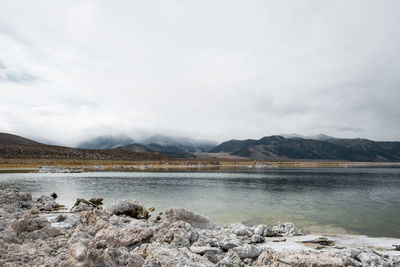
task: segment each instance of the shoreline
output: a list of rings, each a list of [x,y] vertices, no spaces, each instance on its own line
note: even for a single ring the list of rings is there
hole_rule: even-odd
[[[310,234],[305,235],[291,223],[283,223],[275,226],[257,225],[251,227],[238,223],[227,226],[218,226],[207,217],[185,209],[168,209],[160,213],[152,208],[146,208],[136,201],[130,200],[121,200],[104,207],[98,207],[103,199],[79,200],[70,211],[60,210],[60,206],[51,196],[42,196],[38,198],[32,198],[31,194],[10,189],[0,190],[0,262],[5,266],[13,266],[17,263],[21,266],[41,265],[46,266],[284,266],[288,265],[293,266],[395,266],[400,264],[400,252],[392,245],[400,245],[400,239],[392,238],[376,238],[358,235]]]
[[[191,160],[157,161],[141,161],[137,162],[121,161],[99,161],[51,160],[12,159],[14,160],[0,160],[0,173],[36,172],[47,173],[100,172],[114,171],[121,172],[145,172],[198,171],[223,171],[246,170],[302,169],[315,168],[400,168],[400,162],[351,162],[329,161],[285,161],[281,162],[261,161],[229,161],[201,160],[195,161]]]

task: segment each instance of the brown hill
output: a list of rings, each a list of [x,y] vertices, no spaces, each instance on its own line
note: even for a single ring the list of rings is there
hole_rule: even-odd
[[[0,133],[0,145],[25,145],[34,146],[45,145],[43,144],[26,138],[11,134],[5,133]]]
[[[115,149],[80,149],[58,146],[48,145],[15,135],[4,133],[0,133],[0,158],[7,159],[71,159],[94,160],[154,160],[165,159],[166,157],[157,153],[143,152],[136,152],[127,150]]]

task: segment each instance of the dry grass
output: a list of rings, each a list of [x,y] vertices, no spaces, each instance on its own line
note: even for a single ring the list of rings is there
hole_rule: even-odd
[[[311,168],[364,167],[387,167],[392,166],[399,167],[400,163],[396,162],[389,163],[385,162],[322,162],[317,162],[305,161],[301,162],[289,161],[274,162],[270,161],[230,160],[213,160],[201,159],[149,160],[130,161],[110,160],[87,160],[65,159],[0,159],[0,169],[24,169],[37,168],[40,166],[51,166],[68,167],[72,169],[99,170],[96,166],[102,166],[101,170],[121,170],[130,171],[141,170],[143,166],[146,166],[146,170],[180,170],[203,169],[217,169],[222,170],[237,169],[260,168]]]

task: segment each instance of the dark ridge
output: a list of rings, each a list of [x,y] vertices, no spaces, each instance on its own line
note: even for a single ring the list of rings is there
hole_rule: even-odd
[[[234,155],[245,157],[255,160],[333,160],[356,161],[369,161],[373,162],[386,161],[400,161],[400,142],[378,142],[365,139],[338,139],[334,138],[323,140],[318,140],[299,138],[285,138],[281,136],[269,136],[256,140],[233,140],[222,143],[210,151],[214,153],[228,153]]]
[[[11,134],[5,133],[0,133],[0,145],[44,145],[40,143],[23,137]]]
[[[48,145],[18,136],[4,133],[0,133],[0,158],[17,159],[17,158],[26,159],[68,159],[91,160],[154,160],[165,159],[166,157],[157,153],[143,152],[136,152],[127,150],[115,149],[81,149],[59,146]]]
[[[126,150],[136,152],[154,152],[154,151],[150,149],[143,145],[138,144],[134,143],[136,144],[130,144],[116,147],[116,149]]]

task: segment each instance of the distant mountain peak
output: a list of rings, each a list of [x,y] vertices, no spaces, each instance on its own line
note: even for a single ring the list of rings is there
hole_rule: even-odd
[[[181,156],[186,154],[194,156],[190,153],[207,152],[216,146],[218,144],[212,141],[198,140],[185,137],[174,137],[158,134],[150,137],[142,142],[136,142],[130,137],[122,135],[105,135],[96,137],[82,142],[77,146],[78,148],[95,149],[116,148],[139,152],[144,152],[148,151],[157,152],[167,155],[170,155],[167,153],[175,153],[172,155],[177,155]]]
[[[309,136],[309,139],[318,140],[333,140],[337,138],[323,134],[319,134],[317,135]]]
[[[321,133],[321,134],[305,136],[306,135],[302,135],[295,133],[291,133],[293,134],[281,134],[279,135],[287,139],[301,138],[302,139],[320,140],[333,140],[337,138],[330,136]]]
[[[144,145],[151,150],[156,151],[162,153],[188,153],[207,152],[213,148],[218,144],[214,141],[200,140],[184,137],[174,137],[162,135],[153,135],[143,142]]]
[[[191,145],[202,144],[215,145],[218,143],[214,141],[193,139],[186,137],[175,137],[157,134],[150,137],[143,142],[143,144],[150,144],[152,143],[162,145],[171,145],[180,144]]]
[[[295,133],[290,133],[292,134],[281,134],[279,135],[287,139],[298,138],[307,139],[306,136]]]
[[[135,143],[134,142],[134,140],[128,136],[124,135],[101,135],[103,136],[98,136],[84,141],[78,144],[77,148],[92,149],[99,149],[114,148],[120,146],[122,146]]]

